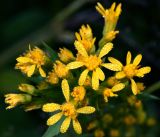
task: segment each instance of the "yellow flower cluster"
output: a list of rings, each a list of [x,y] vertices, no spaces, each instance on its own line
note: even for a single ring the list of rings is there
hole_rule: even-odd
[[[61,105],[54,103],[49,103],[44,105],[42,109],[45,112],[54,112],[58,110],[61,111],[51,116],[47,121],[47,125],[52,125],[58,122],[62,117],[63,116],[65,116],[65,119],[62,124],[60,128],[60,132],[63,133],[65,133],[68,129],[72,119],[73,128],[77,134],[81,134],[82,133],[82,129],[80,124],[77,118],[78,115],[81,114],[90,114],[94,112],[95,110],[95,108],[90,106],[79,107],[77,103],[73,101],[70,97],[70,91],[68,83],[66,79],[65,78],[62,82],[62,91],[65,98],[66,102]],[[76,100],[80,100],[80,99],[84,98],[84,88],[80,87],[75,87],[73,90],[72,95]],[[74,93],[78,91],[78,94]]]
[[[95,112],[96,108],[102,111],[98,107],[98,98],[100,97],[104,99],[102,107],[110,103],[107,103],[110,97],[117,97],[119,92],[126,89],[132,91],[134,95],[139,94],[145,88],[143,84],[134,80],[135,77],[141,78],[152,70],[149,66],[141,68],[140,63],[142,59],[142,55],[140,54],[135,57],[132,62],[132,54],[128,51],[126,59],[126,64],[124,65],[118,60],[112,57],[108,57],[108,60],[106,61],[108,55],[114,47],[112,41],[120,31],[115,31],[117,22],[121,13],[121,4],[116,5],[114,2],[109,9],[105,9],[100,3],[97,3],[96,10],[102,15],[105,20],[105,23],[103,31],[103,35],[97,46],[96,43],[96,39],[93,35],[91,27],[87,24],[82,26],[79,31],[75,33],[74,49],[75,47],[77,53],[73,53],[68,49],[64,48],[60,48],[58,56],[54,62],[51,60],[49,54],[37,47],[32,49],[29,45],[29,51],[17,58],[17,63],[15,68],[20,70],[29,77],[38,74],[42,77],[39,77],[35,86],[28,84],[20,84],[18,88],[23,94],[9,94],[5,95],[5,102],[10,105],[6,109],[10,109],[20,104],[23,104],[26,111],[41,108],[45,112],[55,112],[47,121],[47,125],[50,126],[62,121],[60,128],[60,133],[66,133],[71,123],[77,135],[82,133],[82,128],[77,116],[81,114],[90,114]],[[100,123],[97,119],[91,122],[87,129],[90,130],[97,128],[94,133],[94,137],[102,137],[107,136],[103,130],[104,126],[106,128],[108,124],[112,123],[113,119],[112,115],[108,114],[104,114],[101,120],[105,122],[103,128],[99,127]],[[143,121],[145,118],[145,113],[143,113],[142,104],[135,96],[127,97],[128,104],[137,108],[139,116],[139,121]],[[130,125],[135,123],[135,119],[132,115],[128,115],[123,120],[126,125]],[[64,98],[57,101],[59,103],[52,103],[55,102],[53,95],[62,94],[58,92],[61,87]],[[118,129],[110,129],[109,135],[112,137],[118,137],[120,134]],[[115,75],[110,76],[107,74],[111,71]],[[122,92],[126,97],[129,93]],[[36,102],[31,100],[36,97]],[[150,125],[155,122],[149,121]],[[71,86],[72,90],[69,90]]]

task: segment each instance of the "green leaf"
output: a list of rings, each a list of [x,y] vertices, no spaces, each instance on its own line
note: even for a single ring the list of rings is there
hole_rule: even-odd
[[[60,130],[60,127],[64,119],[65,118],[61,118],[61,120],[60,120],[55,124],[49,127],[42,137],[53,137],[59,134]]]
[[[49,54],[53,62],[58,58],[58,56],[56,52],[44,42],[42,41],[43,46],[45,47]]]
[[[160,98],[154,95],[152,95],[147,93],[143,93],[138,96],[145,98],[146,99],[147,99],[160,100]]]

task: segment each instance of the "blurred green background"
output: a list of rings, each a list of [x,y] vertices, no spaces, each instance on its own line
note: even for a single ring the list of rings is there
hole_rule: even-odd
[[[12,92],[16,89],[18,84],[27,81],[19,71],[14,70],[14,66],[16,62],[15,59],[27,49],[29,43],[39,45],[44,41],[56,51],[60,47],[66,47],[72,50],[74,38],[74,33],[79,29],[82,24],[90,24],[93,29],[94,34],[97,38],[97,40],[101,38],[101,34],[103,26],[103,18],[96,12],[95,7],[97,0],[46,0],[0,0],[0,40],[1,44],[0,57],[0,101],[1,105],[0,110],[0,137],[40,137],[46,129],[45,122],[46,118],[40,110],[26,113],[21,109],[17,108],[13,110],[5,110],[4,99],[3,97],[4,93]],[[148,65],[152,66],[152,72],[144,80],[147,87],[160,80],[160,4],[160,0],[115,0],[116,3],[122,2],[122,13],[117,28],[120,32],[116,40],[114,40],[115,47],[112,55],[124,60],[127,50],[132,50],[135,54],[142,53],[143,55],[143,65]],[[105,7],[109,7],[113,1],[111,0],[99,0]],[[156,104],[158,116],[160,114],[158,107],[160,104],[157,100]],[[159,96],[158,90],[153,95]]]

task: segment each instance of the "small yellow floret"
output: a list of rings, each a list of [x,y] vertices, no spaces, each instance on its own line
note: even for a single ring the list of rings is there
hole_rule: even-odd
[[[31,77],[37,68],[39,72],[42,77],[46,77],[46,74],[42,68],[43,64],[44,66],[48,58],[44,52],[40,49],[37,47],[36,46],[33,50],[29,49],[29,51],[22,56],[17,58],[18,59],[16,59],[18,63],[17,63],[15,67],[16,69],[20,69],[23,73],[27,74],[28,77]]]
[[[6,94],[5,97],[5,103],[10,105],[5,109],[10,109],[16,107],[17,105],[26,103],[31,101],[32,97],[30,95],[24,94]]]
[[[105,36],[105,40],[108,41],[113,41],[111,40],[115,39],[116,35],[119,34],[119,31],[112,31],[108,32]]]
[[[117,97],[118,95],[114,93],[123,89],[124,89],[125,85],[123,83],[119,83],[115,85],[111,88],[105,88],[103,92],[103,94],[105,102],[108,102],[108,97]]]
[[[82,86],[76,86],[78,87],[74,87],[73,92],[71,94],[73,98],[74,96],[74,100],[77,101],[82,101],[84,99],[86,92],[85,88]]]
[[[66,116],[68,116],[75,119],[75,118],[77,115],[76,110],[73,104],[69,102],[65,103],[61,106],[60,110],[61,108],[62,113]]]
[[[84,25],[83,24],[79,31],[79,33],[76,32],[75,35],[77,39],[77,41],[79,41],[83,46],[86,50],[88,52],[91,50],[94,44],[96,39],[94,38],[93,37],[92,30],[89,25],[86,26]]]
[[[59,78],[66,78],[68,76],[69,72],[68,67],[67,69],[66,65],[61,62],[57,60],[55,64],[54,65],[54,70],[56,74]]]
[[[75,59],[75,58],[72,52],[69,50],[65,48],[61,49],[63,48],[60,48],[60,53],[58,53],[58,55],[61,61],[65,63],[67,63]]]
[[[54,71],[54,69],[51,73],[50,71],[47,77],[47,82],[49,82],[51,84],[57,84],[59,81],[59,79],[57,75]]]

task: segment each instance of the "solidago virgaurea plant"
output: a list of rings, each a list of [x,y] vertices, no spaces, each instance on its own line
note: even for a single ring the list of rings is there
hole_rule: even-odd
[[[116,47],[113,42],[119,32],[116,28],[117,23],[122,11],[122,5],[120,4],[113,3],[110,8],[106,9],[98,2],[96,6],[96,9],[104,19],[104,26],[102,34],[102,38],[98,41],[94,35],[90,25],[83,25],[75,34],[74,48],[76,52],[74,52],[66,48],[60,48],[58,54],[45,44],[43,50],[36,46],[30,45],[28,50],[17,58],[17,62],[14,68],[21,71],[31,82],[29,83],[21,83],[18,87],[19,93],[10,93],[5,95],[5,102],[8,106],[5,109],[11,109],[20,105],[25,111],[29,111],[37,109],[41,109],[43,113],[49,114],[46,124],[50,127],[44,135],[44,137],[49,137],[57,135],[59,132],[62,133],[69,134],[73,130],[77,134],[81,134],[98,137],[137,137],[138,129],[139,127],[141,131],[138,136],[141,137],[146,134],[140,127],[150,128],[156,125],[156,119],[148,114],[145,108],[142,100],[144,92],[142,92],[145,88],[144,84],[137,80],[141,79],[151,71],[151,67],[147,66],[144,67],[140,65],[143,56],[139,54],[133,59],[130,51],[127,52],[126,61],[125,65],[113,56],[112,58],[112,52]]]

